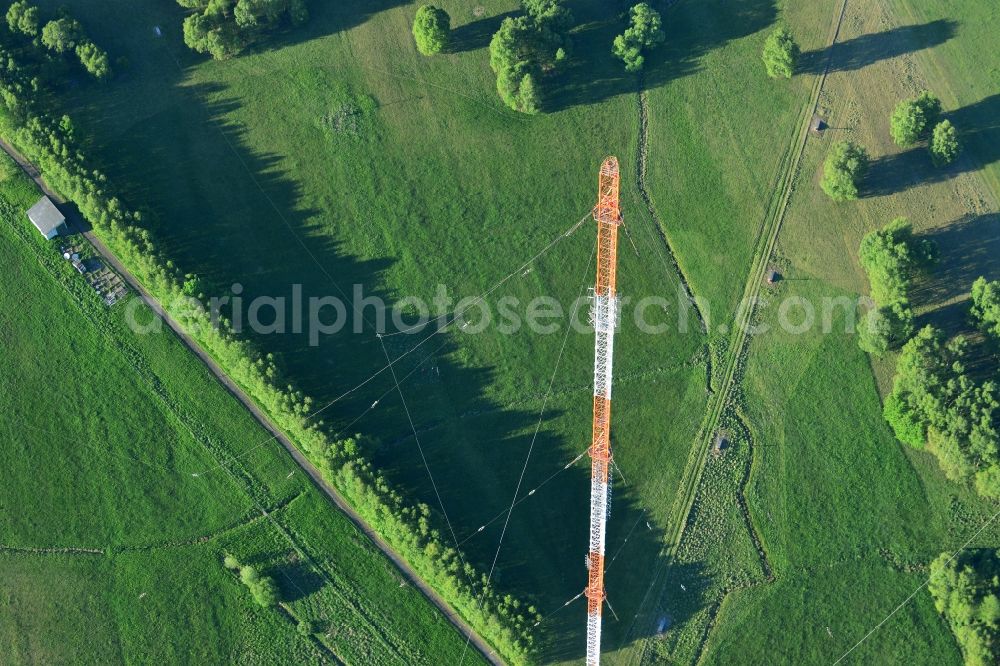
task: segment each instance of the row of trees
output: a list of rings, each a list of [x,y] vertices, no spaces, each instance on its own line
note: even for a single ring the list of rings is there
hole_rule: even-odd
[[[490,42],[490,65],[497,77],[497,89],[505,104],[515,110],[531,114],[539,112],[542,106],[541,80],[555,72],[566,58],[571,45],[567,34],[573,23],[572,15],[561,0],[522,0],[523,15],[505,18]],[[645,62],[644,52],[664,40],[661,15],[647,3],[640,3],[630,8],[628,28],[615,38],[612,47],[613,54],[624,62],[627,71],[639,71]],[[412,30],[418,51],[425,55],[433,55],[448,50],[450,43],[450,17],[447,12],[433,5],[422,5],[415,14]]]
[[[86,71],[96,78],[105,79],[111,75],[110,59],[107,53],[87,38],[82,26],[77,20],[67,15],[51,20],[42,25],[40,9],[24,0],[19,0],[11,4],[6,14],[7,26],[12,33],[25,35],[55,54],[74,54]]]
[[[204,307],[195,306],[171,314],[287,435],[317,464],[326,479],[343,494],[365,521],[372,525],[425,579],[511,663],[524,663],[533,645],[530,629],[539,618],[535,609],[485,586],[483,578],[456,549],[446,545],[436,525],[440,519],[425,505],[411,506],[370,463],[364,438],[336,439],[322,420],[311,418],[315,410],[312,400],[283,380],[272,356],[260,354],[249,342],[234,335],[228,321],[214,322]],[[144,224],[143,215],[131,210],[109,191],[108,179],[91,165],[82,151],[69,117],[52,118],[36,108],[39,79],[17,61],[16,54],[0,45],[0,128],[8,139],[43,172],[48,183],[60,194],[74,201],[102,239],[160,303],[176,303],[203,288],[195,276],[185,275],[159,252]]]
[[[941,120],[941,102],[932,92],[924,90],[917,98],[901,101],[894,110],[890,120],[890,132],[895,143],[903,147],[912,146],[923,140],[928,140],[928,147],[935,166],[944,166],[955,160],[961,148],[957,130],[949,120]]]
[[[1000,551],[978,550],[962,552],[954,556],[948,553],[943,553],[931,563],[928,589],[932,596],[936,608],[947,620],[960,646],[967,666],[989,666],[1000,662]]]
[[[884,414],[899,440],[916,448],[925,448],[936,456],[942,469],[949,478],[956,481],[974,480],[977,492],[985,497],[1000,498],[1000,456],[997,426],[1000,409],[998,386],[993,379],[978,383],[969,372],[969,344],[962,335],[947,341],[941,331],[927,325],[904,345],[898,361],[892,392],[885,401]]]
[[[929,267],[936,257],[937,249],[933,241],[916,239],[911,224],[906,218],[899,217],[881,229],[869,233],[863,238],[860,248],[859,257],[870,283],[870,294],[875,305],[858,327],[859,344],[863,350],[876,355],[882,355],[891,348],[898,347],[912,335],[914,318],[909,299],[909,287],[914,276],[920,271]]]
[[[200,53],[207,53],[216,59],[224,59],[235,55],[259,39],[268,32],[285,23],[297,26],[307,22],[309,15],[306,0],[176,0],[181,6],[195,11],[185,19],[183,26],[184,41],[188,47]]]
[[[224,558],[223,563],[226,568],[237,573],[241,582],[246,586],[255,601],[262,607],[269,607],[277,605],[281,600],[280,591],[276,581],[271,577],[261,575],[255,567],[241,564],[234,556],[227,554]]]

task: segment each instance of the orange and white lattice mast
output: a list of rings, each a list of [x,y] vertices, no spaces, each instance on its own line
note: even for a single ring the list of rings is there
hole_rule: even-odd
[[[592,444],[589,451],[592,462],[589,553],[587,560],[589,575],[585,594],[588,601],[587,622],[587,666],[597,666],[600,661],[601,620],[605,597],[604,584],[604,564],[609,492],[609,476],[611,460],[610,439],[610,426],[613,344],[619,309],[616,291],[617,240],[618,228],[622,221],[619,206],[619,167],[616,157],[607,157],[600,168],[598,201],[593,213],[597,224],[597,277],[592,299],[591,319],[595,329],[595,352]]]

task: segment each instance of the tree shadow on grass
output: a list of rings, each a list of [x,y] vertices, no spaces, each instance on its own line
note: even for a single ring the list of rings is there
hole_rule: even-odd
[[[253,51],[268,51],[282,48],[347,31],[364,23],[379,13],[407,3],[407,0],[337,0],[333,2],[309,2],[310,17],[307,22],[300,26],[286,25],[264,36],[248,50]]]
[[[879,61],[889,59],[938,45],[952,38],[957,31],[958,23],[952,20],[942,19],[924,24],[898,27],[883,32],[866,34],[852,39],[837,43],[829,47],[802,53],[796,67],[796,74],[821,74],[826,70],[827,62],[830,62],[830,72],[854,71]]]
[[[963,151],[954,163],[940,168],[933,166],[927,146],[923,144],[895,153],[878,158],[871,163],[862,190],[862,196],[886,196],[927,183],[935,183],[949,180],[961,174],[978,170],[983,166],[1000,161],[1000,94],[995,94],[968,106],[944,114],[943,117],[951,121],[959,133]]]
[[[645,89],[655,88],[699,70],[702,56],[734,40],[753,34],[773,23],[777,14],[774,0],[744,0],[737,2],[722,0],[681,0],[675,5],[657,8],[663,13],[664,43],[647,52],[640,85]],[[611,53],[613,39],[627,27],[622,15],[616,15],[602,5],[598,7],[573,7],[578,25],[572,33],[573,49],[567,63],[546,85],[546,110],[554,111],[576,106],[597,103],[624,93],[635,93],[640,83],[640,76],[626,71],[622,62]]]
[[[448,51],[452,53],[457,53],[475,50],[488,46],[493,36],[498,30],[503,20],[509,17],[515,16],[519,13],[515,11],[510,11],[501,14],[476,20],[454,28],[451,32],[451,41]]]
[[[288,602],[295,602],[306,598],[319,591],[325,583],[324,579],[314,569],[303,562],[297,562],[278,566],[264,572],[273,577],[277,582],[281,591],[281,600]]]
[[[972,343],[972,357],[980,361],[971,365],[979,367],[996,352],[988,341],[976,331],[970,318],[968,298],[973,282],[981,276],[991,280],[1000,279],[1000,214],[969,215],[922,236],[936,242],[940,252],[939,260],[927,274],[918,276],[911,287],[911,297],[918,307],[925,310],[917,319],[917,328],[930,324],[940,329],[949,337],[960,334],[966,335]]]

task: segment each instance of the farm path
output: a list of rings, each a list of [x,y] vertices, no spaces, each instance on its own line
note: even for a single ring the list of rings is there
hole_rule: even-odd
[[[409,565],[348,503],[321,475],[319,471],[257,405],[224,371],[173,318],[169,316],[138,280],[106,245],[90,231],[75,210],[68,211],[64,208],[68,225],[83,236],[101,256],[158,315],[189,350],[196,355],[222,385],[251,413],[255,420],[283,446],[302,470],[306,472],[316,487],[324,493],[331,501],[399,570],[407,580],[424,595],[489,662],[498,665],[503,663],[487,642],[427,583]],[[37,168],[4,139],[0,139],[0,146],[32,179],[46,195],[58,203],[66,202],[48,187]]]
[[[710,448],[710,441],[739,383],[739,367],[748,347],[750,324],[772,254],[790,201],[797,172],[809,138],[809,121],[816,110],[830,69],[829,54],[824,69],[814,82],[809,101],[803,108],[798,119],[799,131],[788,148],[779,178],[777,205],[769,205],[761,234],[744,287],[742,305],[737,312],[733,328],[719,333],[731,333],[733,337],[722,363],[721,380],[718,389],[710,397],[708,409],[691,455],[685,468],[667,529],[662,561],[652,573],[651,582],[623,642],[627,644],[635,638],[637,627],[651,624],[656,621],[656,602],[661,598],[666,584],[667,564],[672,561],[683,536]],[[640,182],[644,181],[644,163],[646,159],[645,138],[648,115],[644,94],[640,91]],[[838,40],[849,0],[843,0],[836,12],[831,25],[827,54]],[[645,649],[629,652],[624,663],[634,664],[642,661]],[[650,213],[655,215],[655,209],[651,207]]]

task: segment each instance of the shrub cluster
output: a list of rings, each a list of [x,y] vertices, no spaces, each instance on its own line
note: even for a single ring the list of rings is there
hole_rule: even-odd
[[[570,44],[565,36],[573,21],[570,11],[558,0],[521,0],[525,15],[505,18],[490,42],[490,64],[497,77],[497,89],[502,99],[512,109],[526,113],[538,113],[541,109],[542,101],[540,83],[543,76],[552,72],[560,62],[564,61]]]
[[[800,50],[790,32],[784,27],[777,27],[768,37],[763,48],[762,57],[768,76],[775,78],[791,78],[794,72],[795,66]]]
[[[644,1],[632,7],[629,12],[630,24],[623,34],[616,36],[613,43],[613,54],[624,61],[626,71],[637,71],[643,68],[645,59],[642,52],[664,41],[665,35],[662,29],[662,22],[660,14]]]
[[[983,331],[995,339],[1000,340],[1000,281],[988,281],[983,277],[979,277],[973,285],[971,294],[972,302],[972,314]]]
[[[942,109],[941,101],[931,92],[924,89],[916,99],[899,101],[890,119],[890,132],[895,143],[900,146],[911,146],[925,139],[929,139],[928,147],[934,164],[940,167],[951,163],[959,154],[961,147],[957,130],[949,120],[940,120]]]
[[[485,586],[485,581],[458,551],[446,545],[427,505],[410,506],[372,466],[359,445],[365,438],[333,439],[322,421],[309,418],[314,411],[312,400],[283,381],[271,355],[261,355],[248,341],[235,337],[226,321],[216,328],[204,308],[192,307],[174,317],[225,370],[228,374],[313,461],[361,515],[511,663],[525,662],[533,644],[530,629],[538,619],[535,609]],[[72,122],[65,116],[58,120],[38,112],[33,103],[39,80],[17,62],[12,52],[0,46],[0,131],[43,172],[51,187],[74,202],[95,230],[160,302],[172,302],[201,288],[196,276],[185,275],[161,254],[142,224],[143,218],[110,192],[106,176],[91,167],[74,138]]]
[[[910,283],[916,272],[929,266],[937,256],[937,249],[933,241],[916,239],[913,234],[912,226],[906,218],[899,217],[879,230],[868,233],[862,240],[859,255],[861,263],[869,279],[871,297],[876,305],[862,321],[858,330],[861,349],[873,354],[880,355],[892,348],[901,344],[913,334],[913,314],[908,295]]]
[[[902,347],[892,391],[884,404],[884,414],[899,440],[917,448],[925,447],[936,456],[943,471],[952,480],[975,480],[977,490],[982,496],[1000,498],[1000,455],[997,425],[1000,414],[1000,403],[997,383],[991,379],[977,384],[968,370],[968,343],[962,336],[946,342],[942,333],[928,325]]]
[[[961,648],[966,666],[984,666],[1000,663],[1000,551],[979,550],[962,553],[955,557],[948,553],[943,553],[931,563],[928,587],[938,612],[946,618]]]
[[[279,587],[273,578],[268,576],[261,576],[255,567],[247,565],[241,565],[233,555],[225,554],[223,563],[226,568],[238,573],[240,581],[247,587],[255,601],[262,607],[270,607],[278,604],[281,600]]]
[[[88,39],[79,21],[67,15],[50,21],[42,25],[40,11],[25,0],[18,0],[9,7],[6,16],[7,25],[11,33],[24,35],[40,42],[49,50],[59,54],[71,53],[75,55],[86,71],[98,79],[106,79],[111,75],[110,61],[107,53]]]
[[[432,5],[423,5],[418,10],[415,16],[412,31],[418,50],[424,55],[433,55],[446,49],[449,43],[450,33],[450,16],[446,11]]]
[[[931,128],[937,123],[941,113],[941,102],[932,92],[924,90],[916,99],[901,101],[896,107],[890,119],[890,132],[895,143],[903,147],[912,145],[927,136]]]
[[[302,25],[310,18],[306,0],[176,0],[181,6],[195,11],[184,20],[183,31],[185,45],[198,52],[211,54],[214,59],[223,59],[233,56],[260,39],[268,32],[286,22],[294,26]]]
[[[834,201],[857,200],[859,193],[859,185],[868,165],[868,156],[864,148],[850,141],[841,141],[834,145],[824,164],[824,175],[820,186]]]

